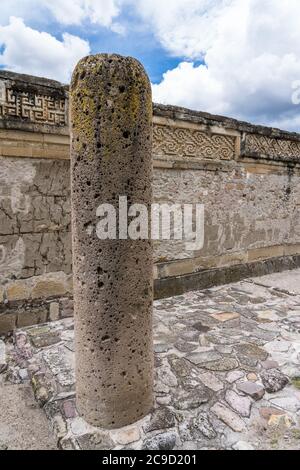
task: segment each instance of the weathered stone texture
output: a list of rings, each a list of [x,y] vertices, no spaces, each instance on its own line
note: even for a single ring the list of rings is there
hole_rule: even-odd
[[[100,240],[93,230],[91,234],[86,228],[97,223],[96,212],[99,204],[110,203],[118,210],[119,196],[126,195],[131,204],[145,204],[149,210],[152,199],[152,107],[150,83],[144,69],[136,60],[115,55],[100,55],[86,58],[79,63],[73,75],[71,90],[72,148],[71,156],[74,292],[77,368],[77,405],[80,413],[91,424],[114,428],[130,424],[147,414],[152,407],[153,393],[152,386],[153,374],[152,316],[153,280],[152,244],[150,240]]]
[[[48,272],[63,271],[71,273],[70,203],[69,166],[67,162],[0,158],[1,169],[0,176],[0,282],[5,282],[13,278],[22,279],[40,275]]]
[[[300,244],[300,208],[298,202],[300,198],[300,176],[297,170],[290,175],[284,171],[280,174],[261,174],[247,171],[247,167],[240,166],[228,171],[221,172],[165,169],[154,169],[154,198],[157,203],[170,203],[175,200],[177,204],[202,203],[205,207],[205,229],[204,248],[199,252],[187,251],[184,241],[173,240],[155,243],[155,258],[157,262],[163,264],[167,261],[183,260],[193,260],[186,265],[187,272],[210,268],[226,264],[242,263],[254,259],[262,259],[283,255],[283,247],[288,243],[295,246],[296,253]],[[179,274],[186,268],[183,261],[178,268]],[[176,264],[173,268],[172,276],[176,274]],[[161,272],[161,277],[167,274],[166,270]]]
[[[276,161],[290,161],[294,162],[299,163],[300,143],[298,140],[292,140],[276,138],[263,135],[255,134],[248,134],[245,139],[245,149],[244,151],[245,155],[254,157],[259,158],[270,158]]]
[[[67,88],[56,81],[8,72],[4,71],[0,71],[0,126],[6,128],[19,128],[29,130],[34,130],[41,129],[50,131],[53,127],[56,132],[66,132],[68,125],[68,93]]]
[[[155,405],[150,415],[125,428],[109,430],[89,425],[79,416],[75,401],[74,320],[66,319],[41,326],[23,328],[15,333],[13,344],[8,338],[3,349],[0,339],[0,374],[3,367],[6,381],[32,381],[36,397],[43,406],[60,448],[93,449],[97,448],[131,450],[149,449],[166,450],[174,447],[175,451],[213,448],[218,449],[246,449],[267,450],[271,448],[292,450],[299,448],[300,379],[299,374],[300,357],[299,352],[300,336],[299,327],[295,327],[295,319],[299,318],[300,294],[299,281],[300,269],[294,271],[269,275],[267,285],[264,277],[190,293],[154,301],[154,344],[161,347],[155,351],[156,376],[155,385]],[[190,352],[180,350],[183,337],[187,344],[196,344],[205,338],[208,364],[215,355],[221,353],[223,363],[235,365],[232,371],[205,372],[205,364],[193,365],[190,361]],[[229,320],[223,323],[209,315],[214,311],[218,312],[224,303],[229,311],[238,312],[243,320],[233,329]],[[276,324],[261,324],[256,315],[263,310],[271,310],[280,317]],[[250,372],[244,365],[244,357],[259,359]],[[264,351],[273,351],[267,361],[262,360]],[[277,290],[278,282],[286,288],[284,295]],[[210,324],[210,328],[204,330],[203,324]]]
[[[235,158],[236,152],[236,137],[229,135],[208,135],[204,130],[180,127],[175,122],[174,126],[157,124],[154,125],[153,146],[153,153],[154,157],[179,158],[198,160],[230,160]]]

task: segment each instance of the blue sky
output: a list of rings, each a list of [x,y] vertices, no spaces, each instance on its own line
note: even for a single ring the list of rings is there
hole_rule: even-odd
[[[73,35],[78,36],[89,42],[92,54],[96,54],[100,52],[115,53],[126,55],[133,56],[142,62],[149,76],[152,83],[159,83],[162,79],[163,73],[170,69],[176,68],[182,59],[180,56],[176,57],[169,53],[161,44],[151,29],[144,24],[142,26],[133,7],[127,8],[120,16],[121,23],[126,27],[126,34],[118,34],[108,28],[97,24],[93,24],[88,20],[83,21],[81,25],[67,25],[57,22],[44,8],[44,14],[38,18],[34,17],[26,22],[28,26],[39,31],[46,31],[61,41],[63,33],[67,32]]]
[[[152,82],[154,101],[182,106],[292,130],[300,130],[299,104],[292,97],[300,82],[300,4],[299,0],[190,0],[1,0],[0,21],[0,68],[52,78],[64,82],[69,82],[72,71],[80,58],[90,53],[111,52],[134,56],[142,62]]]
[[[126,38],[116,34],[102,30],[86,36],[90,42],[92,53],[104,52],[113,53],[117,53],[129,56],[133,56],[139,60],[144,66],[149,76],[152,83],[160,83],[164,72],[170,69],[176,68],[181,61],[181,57],[173,57],[162,47],[153,34],[149,31],[134,30],[128,31]]]

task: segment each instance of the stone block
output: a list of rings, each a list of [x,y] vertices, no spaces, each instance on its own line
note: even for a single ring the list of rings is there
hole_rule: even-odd
[[[253,446],[247,442],[242,441],[238,441],[237,443],[233,445],[233,449],[237,451],[246,451],[255,450]]]
[[[243,382],[237,384],[237,389],[242,392],[248,395],[252,398],[257,401],[263,398],[263,397],[265,393],[264,387],[258,384],[251,382]]]
[[[168,432],[160,434],[159,434],[153,437],[149,438],[146,439],[143,444],[142,449],[145,450],[156,450],[160,451],[165,450],[170,450],[174,449],[178,437],[176,433],[172,432]]]
[[[5,314],[0,316],[0,334],[5,334],[10,332],[14,330],[16,326],[17,319],[17,315],[15,314]]]
[[[283,256],[284,254],[284,246],[269,246],[271,247],[266,247],[262,248],[254,249],[248,251],[248,261],[252,261],[270,258],[279,257]]]
[[[66,283],[67,292],[71,294],[73,294],[73,275],[69,275],[67,278]]]
[[[17,324],[18,328],[21,328],[29,326],[36,324],[45,323],[47,320],[48,314],[48,310],[46,306],[44,307],[36,308],[32,308],[34,309],[28,311],[24,311],[18,314],[17,319]]]
[[[215,392],[218,392],[224,388],[224,386],[222,382],[213,374],[209,372],[203,372],[205,373],[200,374],[199,378],[204,385]]]
[[[262,382],[265,388],[268,393],[275,393],[280,391],[285,388],[288,384],[290,379],[279,370],[275,369],[270,369],[268,370],[264,370],[261,372],[261,376]]]
[[[244,421],[234,412],[229,408],[222,404],[223,403],[217,402],[211,409],[211,410],[217,417],[234,431],[237,432],[241,432],[245,431],[246,427]]]
[[[76,417],[77,416],[77,412],[76,407],[75,400],[68,400],[64,401],[62,406],[63,412],[66,418],[68,419],[72,419]]]
[[[215,313],[210,316],[221,322],[225,322],[233,320],[238,319],[240,318],[240,314],[235,312],[223,312],[219,313]]]
[[[54,280],[48,279],[50,280],[42,280],[37,282],[32,290],[32,297],[33,299],[42,298],[46,298],[54,296],[60,296],[66,294],[66,287],[64,281]]]
[[[227,390],[225,397],[226,402],[230,405],[229,406],[241,416],[246,417],[250,417],[251,409],[252,402],[250,398],[241,396],[234,391],[232,390]]]
[[[5,370],[7,366],[6,353],[6,346],[4,342],[5,341],[0,340],[0,373],[4,371]]]
[[[72,299],[68,299],[68,298],[66,299],[61,299],[60,302],[60,307],[61,305],[60,311],[61,317],[64,318],[72,317],[74,313],[74,302]]]
[[[138,441],[140,438],[140,431],[138,426],[130,426],[111,433],[113,440],[117,443],[121,445],[126,445],[131,444]]]
[[[23,300],[30,298],[30,291],[29,287],[27,283],[23,281],[17,281],[14,283],[9,285],[6,290],[7,299],[10,301],[14,301]]]
[[[265,311],[258,312],[258,313],[257,317],[258,321],[268,323],[274,322],[278,322],[280,319],[280,317],[273,311],[269,310],[265,310]]]
[[[4,300],[4,288],[0,287],[0,302],[1,304]]]
[[[59,303],[56,303],[54,302],[50,304],[49,311],[49,318],[51,321],[55,321],[59,320],[59,315],[60,311],[59,307]]]

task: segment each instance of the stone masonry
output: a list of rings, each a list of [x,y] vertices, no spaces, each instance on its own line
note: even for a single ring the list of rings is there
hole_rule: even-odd
[[[71,89],[72,148],[71,153],[72,213],[75,333],[77,380],[76,384],[77,404],[80,414],[91,424],[111,428],[126,426],[148,414],[153,402],[153,347],[152,324],[153,280],[153,253],[151,240],[134,240],[123,238],[117,233],[113,239],[101,240],[94,228],[97,222],[96,215],[100,204],[111,204],[116,214],[119,208],[119,196],[126,196],[131,204],[144,204],[151,214],[152,190],[152,106],[150,82],[141,64],[134,59],[113,55],[97,55],[86,58],[79,62],[73,74]]]

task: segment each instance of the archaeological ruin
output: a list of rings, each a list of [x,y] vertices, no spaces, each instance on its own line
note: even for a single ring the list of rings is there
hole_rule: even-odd
[[[175,107],[153,104],[153,201],[161,203],[203,203],[205,207],[205,236],[203,249],[195,252],[187,251],[181,240],[154,241],[154,297],[161,298],[183,293],[187,291],[235,281],[252,276],[299,267],[300,263],[299,172],[300,138],[298,134],[257,126],[227,118]],[[0,225],[0,332],[4,333],[15,328],[71,316],[73,312],[73,294],[71,248],[70,160],[69,113],[69,87],[49,80],[0,71],[0,156],[1,160],[0,185],[1,220]]]
[[[15,446],[39,447],[69,450],[180,450],[300,448],[300,134],[269,128],[179,107],[152,103],[150,82],[142,65],[132,58],[103,54],[82,59],[75,69],[70,87],[51,80],[0,70],[0,392],[6,389],[0,401],[3,424],[0,428],[0,450]],[[120,196],[126,195],[129,203],[151,210],[152,204],[200,205],[204,208],[202,241],[191,250],[180,236],[167,239],[127,238],[118,227],[118,237],[99,238],[97,221],[109,205],[120,224]],[[3,438],[3,429],[9,429],[13,420],[21,430],[16,440],[11,430]],[[13,402],[14,420],[5,414]],[[36,422],[29,431],[21,420],[29,422]]]

